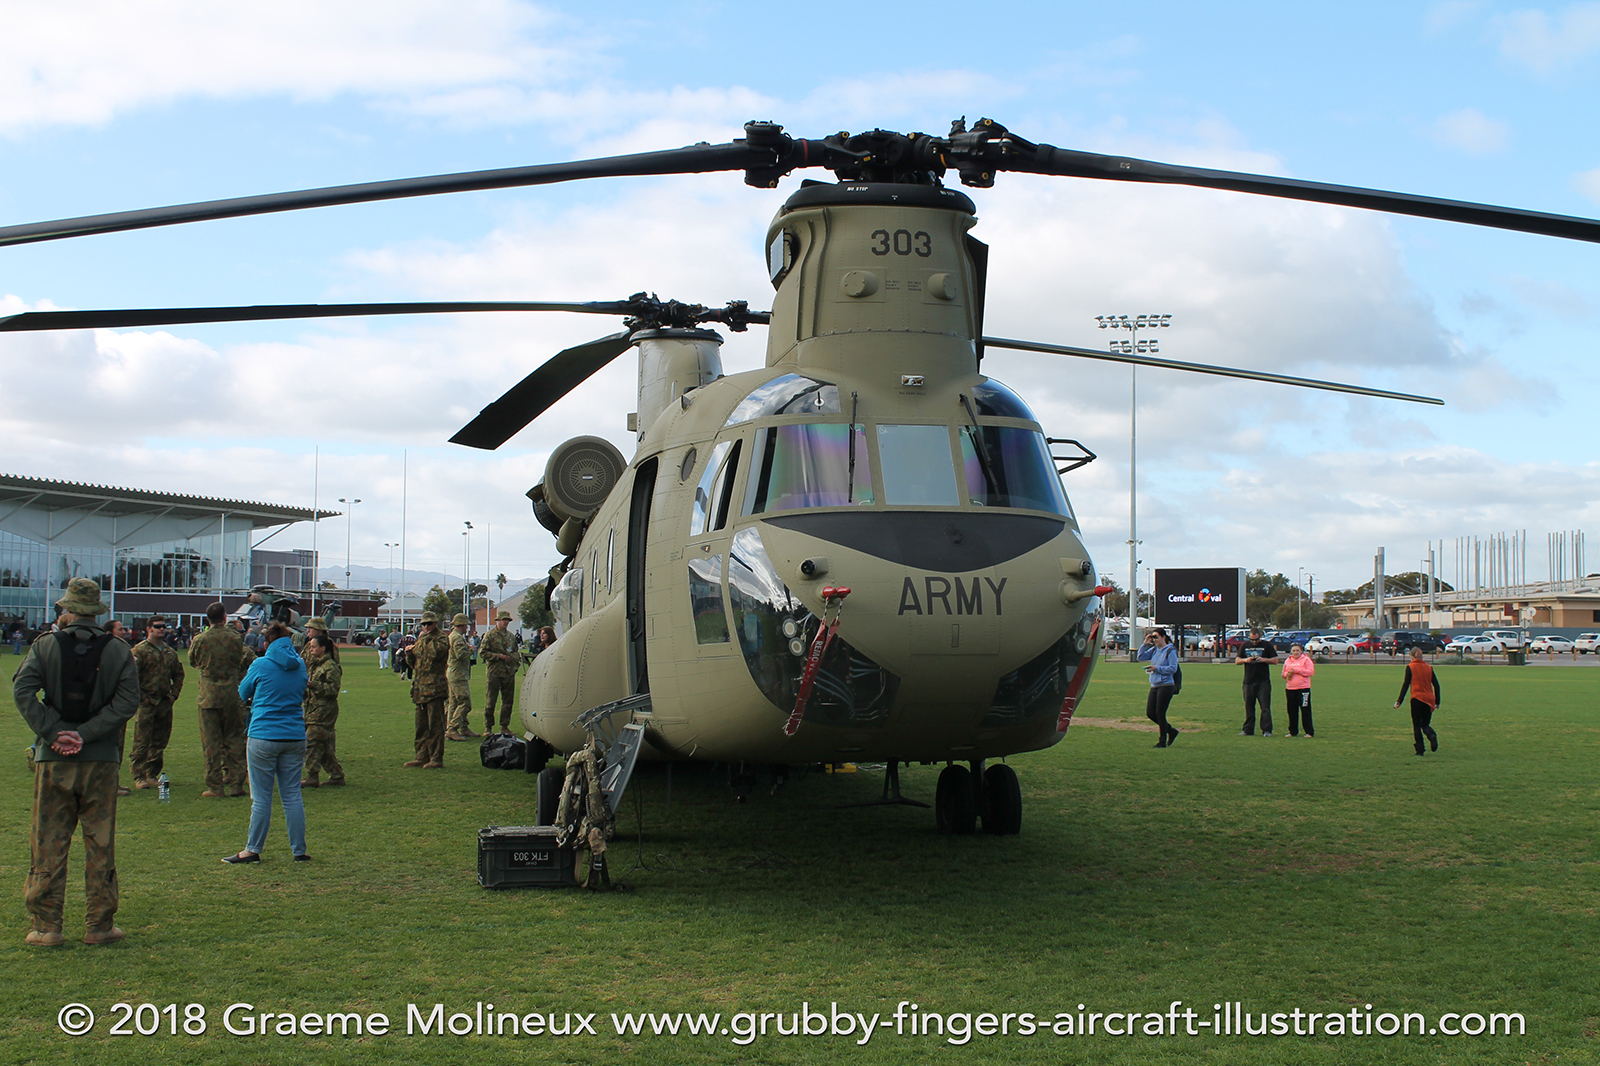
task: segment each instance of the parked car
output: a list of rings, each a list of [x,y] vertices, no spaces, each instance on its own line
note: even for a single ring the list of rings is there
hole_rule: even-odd
[[[1211,651],[1215,649],[1217,644],[1217,639],[1216,634],[1206,634],[1200,637],[1197,647],[1202,651]]]
[[[1383,635],[1379,642],[1383,651],[1393,654],[1409,654],[1411,647],[1419,647],[1428,652],[1435,652],[1444,650],[1449,640],[1448,636],[1440,636],[1417,630],[1393,630]]]
[[[1580,654],[1600,653],[1600,633],[1581,633],[1574,641],[1574,650]]]
[[[1499,654],[1505,652],[1505,645],[1497,638],[1486,633],[1468,637],[1459,637],[1446,644],[1444,651],[1466,654]]]
[[[1505,629],[1487,630],[1481,635],[1492,637],[1499,641],[1505,649],[1518,650],[1524,647],[1524,638],[1521,631]]]
[[[1104,651],[1108,652],[1115,651],[1127,652],[1129,645],[1129,634],[1127,630],[1113,631],[1106,636],[1103,646]]]
[[[1349,655],[1354,653],[1350,636],[1325,634],[1310,639],[1306,646],[1306,650],[1313,654]]]
[[[1544,635],[1532,639],[1528,645],[1528,651],[1533,652],[1560,653],[1567,654],[1575,651],[1575,642],[1568,638],[1557,635]]]
[[[1350,639],[1350,647],[1353,652],[1368,653],[1374,652],[1380,649],[1380,643],[1376,637],[1368,634],[1354,634]]]

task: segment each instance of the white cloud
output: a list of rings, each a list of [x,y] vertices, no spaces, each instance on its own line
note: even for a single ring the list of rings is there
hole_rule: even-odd
[[[1524,9],[1494,19],[1491,24],[1503,55],[1540,74],[1550,74],[1574,65],[1600,50],[1600,2],[1572,3],[1554,19],[1542,9]]]
[[[0,97],[0,133],[56,124],[96,124],[133,109],[191,97],[232,99],[276,93],[298,100],[326,99],[344,93],[412,100],[448,89],[538,86],[571,75],[584,57],[563,20],[538,7],[513,0],[461,0],[446,7],[426,0],[394,0],[377,8],[360,0],[277,0],[273,3],[206,4],[203,0],[146,0],[137,4],[90,0],[57,5],[10,0],[0,4]]]
[[[1600,205],[1600,168],[1575,175],[1573,182],[1575,188],[1591,200]]]
[[[1431,133],[1436,142],[1476,155],[1481,155],[1499,151],[1506,147],[1509,131],[1508,123],[1487,117],[1476,109],[1468,107],[1443,115],[1435,121]]]

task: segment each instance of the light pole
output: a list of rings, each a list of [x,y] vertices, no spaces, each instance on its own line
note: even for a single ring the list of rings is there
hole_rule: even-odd
[[[464,543],[464,566],[463,613],[468,615],[470,622],[470,588],[471,584],[470,571],[470,532],[473,528],[473,524],[469,521],[463,521],[467,529],[463,531]]]
[[[1297,567],[1296,591],[1297,609],[1297,630],[1303,628],[1303,614],[1301,602],[1301,588],[1303,567]]]
[[[349,509],[347,515],[347,565],[345,573],[346,577],[346,592],[351,588],[351,539],[353,523],[353,508],[362,501],[358,498],[347,499],[339,498],[340,504],[349,503]]]
[[[400,546],[400,542],[384,542],[384,546],[389,549],[389,585],[391,597],[396,597],[394,582],[393,557],[393,552],[394,548]],[[394,609],[391,607],[391,624],[393,624],[394,618]],[[402,600],[400,606],[403,613],[404,605]]]
[[[1138,547],[1136,512],[1137,483],[1136,466],[1136,363],[1130,367],[1130,531],[1128,541],[1130,556],[1131,587],[1129,591],[1130,614],[1130,661],[1136,657],[1138,646],[1138,563],[1137,555]],[[1141,329],[1170,327],[1172,314],[1147,314],[1134,316],[1122,315],[1095,316],[1100,329],[1128,330],[1130,334],[1130,340],[1115,339],[1109,343],[1109,349],[1127,354],[1158,353],[1158,340],[1139,341],[1137,333]]]

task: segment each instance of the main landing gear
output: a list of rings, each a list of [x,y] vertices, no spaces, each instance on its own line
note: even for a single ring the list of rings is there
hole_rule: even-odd
[[[958,835],[975,833],[980,818],[985,832],[995,835],[1017,835],[1021,830],[1022,800],[1018,778],[1007,764],[996,764],[985,769],[981,760],[976,760],[968,767],[953,763],[946,766],[938,778],[935,806],[937,825],[942,832]]]

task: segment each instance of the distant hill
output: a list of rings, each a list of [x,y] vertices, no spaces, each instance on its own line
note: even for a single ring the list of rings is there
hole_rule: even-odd
[[[423,594],[436,584],[446,588],[459,588],[464,582],[460,576],[441,572],[407,569],[404,574],[406,588],[413,592]],[[350,586],[359,589],[390,590],[391,572],[388,567],[352,565],[350,569]],[[545,577],[540,575],[536,577],[509,579],[503,593],[495,586],[491,586],[491,594],[497,600],[515,595]],[[323,566],[319,572],[320,580],[331,582],[337,587],[345,587],[345,570],[343,566]],[[397,565],[391,574],[396,587],[401,583],[401,570]],[[484,577],[480,575],[474,579],[480,584],[484,583]]]

